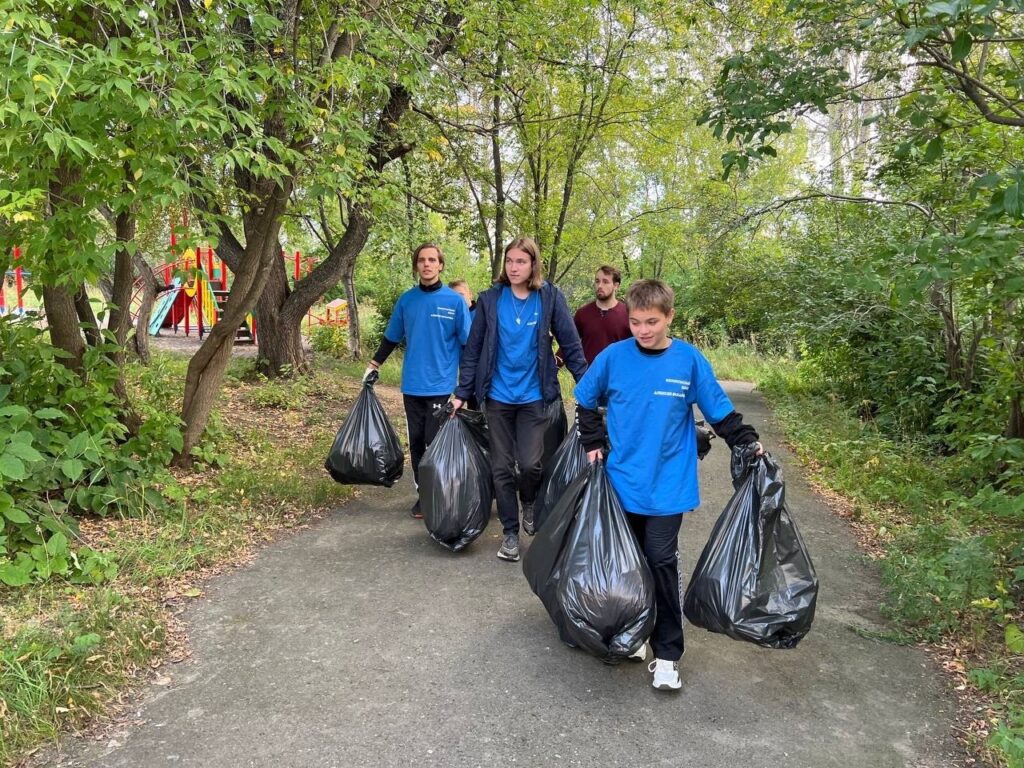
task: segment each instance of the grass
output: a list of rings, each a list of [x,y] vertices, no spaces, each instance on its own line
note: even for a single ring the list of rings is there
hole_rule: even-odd
[[[965,740],[989,765],[1024,767],[1024,614],[1022,607],[1024,587],[1024,519],[1020,497],[976,482],[964,457],[938,454],[929,442],[895,441],[855,417],[822,387],[807,382],[789,365],[772,363],[756,378],[789,442],[819,484],[844,496],[861,537],[880,558],[887,595],[883,609],[897,626],[896,636],[927,644],[938,652],[970,700]],[[740,370],[757,370],[749,367],[740,355]]]
[[[330,480],[321,464],[359,383],[340,376],[334,368],[289,382],[259,380],[248,361],[235,360],[229,370],[218,416],[212,423],[204,453],[218,464],[159,479],[164,505],[142,507],[124,519],[85,519],[80,528],[85,543],[113,557],[118,567],[117,579],[101,586],[75,585],[55,579],[26,588],[0,590],[0,764],[10,764],[67,729],[77,729],[101,715],[137,678],[140,671],[158,666],[166,655],[182,651],[164,604],[199,596],[201,579],[223,565],[241,560],[282,531],[301,524],[347,499],[351,490]],[[167,381],[181,387],[187,359],[159,354],[144,379],[132,370],[134,395],[144,397],[155,376],[163,381],[156,389],[165,395]]]
[[[711,348],[705,348],[701,350],[710,362],[718,380],[757,382],[761,381],[780,365],[782,359],[760,355],[749,344],[733,344]]]

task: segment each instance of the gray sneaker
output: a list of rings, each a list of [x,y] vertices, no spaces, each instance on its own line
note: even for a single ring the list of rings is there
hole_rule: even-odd
[[[525,533],[532,536],[535,534],[534,515],[534,503],[529,503],[523,502],[522,507],[522,527]]]
[[[517,561],[520,559],[519,544],[519,539],[517,534],[510,534],[505,536],[502,544],[497,553],[498,558],[509,561]]]

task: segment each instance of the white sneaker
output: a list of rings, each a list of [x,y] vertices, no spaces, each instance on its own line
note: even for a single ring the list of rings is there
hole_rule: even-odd
[[[676,662],[668,660],[656,659],[648,666],[649,671],[653,673],[653,679],[652,684],[654,688],[661,690],[680,690],[681,684]]]
[[[647,653],[647,646],[645,642],[634,653],[627,657],[631,661],[642,662],[646,661]]]

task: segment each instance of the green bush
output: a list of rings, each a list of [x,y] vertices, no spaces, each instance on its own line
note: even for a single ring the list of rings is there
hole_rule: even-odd
[[[346,359],[348,355],[348,330],[346,326],[336,325],[318,325],[313,328],[310,337],[310,342],[314,352],[325,354],[338,359]]]
[[[108,359],[110,348],[99,347],[87,350],[81,374],[67,368],[59,361],[60,352],[45,341],[43,332],[27,324],[0,317],[0,488],[0,582],[14,587],[60,574],[76,581],[100,582],[113,576],[117,568],[88,547],[73,548],[77,532],[75,514],[127,514],[143,505],[163,503],[152,476],[159,473],[182,443],[179,419],[164,409],[148,409],[149,416],[137,436],[129,436],[120,419],[120,406],[113,390],[119,371]]]

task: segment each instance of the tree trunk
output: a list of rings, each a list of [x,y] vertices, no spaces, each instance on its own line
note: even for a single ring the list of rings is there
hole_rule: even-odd
[[[61,362],[70,369],[81,371],[85,347],[85,343],[79,327],[79,320],[73,295],[63,286],[49,286],[43,285],[43,301],[47,325],[52,345],[68,355],[61,358]]]
[[[132,404],[125,384],[124,369],[127,336],[131,326],[130,304],[134,281],[133,276],[132,260],[127,244],[134,242],[136,229],[134,213],[130,210],[119,212],[115,221],[115,236],[119,245],[115,255],[114,269],[107,329],[114,336],[115,348],[112,358],[113,364],[117,367],[118,375],[115,384],[115,392],[121,404],[121,422],[131,435],[137,435],[143,421]]]
[[[237,329],[255,306],[268,280],[272,263],[279,258],[278,238],[283,214],[291,191],[291,183],[284,187],[276,186],[260,201],[263,205],[255,206],[245,222],[246,240],[243,259],[238,265],[222,319],[212,328],[198,351],[191,359],[187,370],[181,418],[185,425],[182,448],[172,461],[175,466],[187,467],[192,465],[192,450],[198,443],[205,429],[234,345]]]
[[[74,295],[74,302],[77,314],[89,346],[96,347],[103,343],[102,332],[89,300],[85,284],[83,282]]]
[[[1018,393],[1011,397],[1010,408],[1010,414],[1004,436],[1009,439],[1020,439],[1024,438],[1024,408],[1022,408],[1022,395]]]
[[[283,311],[292,292],[289,286],[283,260],[275,259],[270,266],[268,280],[255,309],[256,326],[258,330],[258,346],[257,369],[267,377],[304,373],[309,370],[309,361],[302,344],[301,327],[301,315],[298,323],[292,322]]]
[[[358,304],[355,290],[354,273],[354,261],[352,267],[343,276],[343,284],[346,292],[347,300],[348,334],[348,345],[350,358],[357,361],[361,356],[361,331],[358,310]]]
[[[132,259],[133,266],[142,284],[142,293],[133,335],[133,350],[140,362],[147,366],[150,362],[149,337],[149,324],[156,294],[157,282],[148,263],[137,252]]]
[[[500,83],[503,73],[505,38],[501,34],[497,44],[494,80],[494,91],[492,99],[492,124],[490,132],[495,189],[495,211],[494,248],[492,264],[492,279],[496,279],[501,269],[503,248],[506,201],[500,140],[501,108],[501,98]]]

